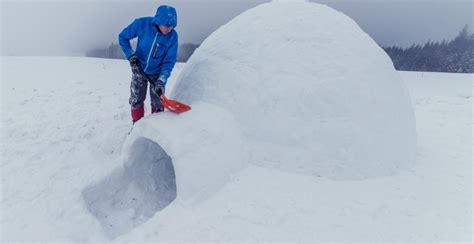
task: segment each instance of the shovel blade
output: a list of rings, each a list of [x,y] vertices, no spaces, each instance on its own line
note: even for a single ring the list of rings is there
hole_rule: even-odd
[[[191,108],[191,107],[187,105],[182,103],[175,100],[168,99],[166,96],[162,96],[162,100],[164,107],[173,112],[179,114],[190,110]]]

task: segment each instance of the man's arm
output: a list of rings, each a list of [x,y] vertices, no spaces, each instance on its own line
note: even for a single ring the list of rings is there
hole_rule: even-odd
[[[119,39],[119,43],[123,52],[124,52],[126,58],[129,59],[132,54],[133,56],[134,52],[129,41],[137,37],[140,23],[139,24],[139,19],[135,19],[131,24],[124,29],[122,31],[119,35],[118,37]]]
[[[160,78],[158,79],[163,81],[164,85],[166,85],[167,81],[168,77],[169,78],[174,67],[176,62],[178,49],[178,37],[176,33],[176,39],[169,48],[164,59],[163,58],[163,63],[161,68],[161,72],[159,77]]]

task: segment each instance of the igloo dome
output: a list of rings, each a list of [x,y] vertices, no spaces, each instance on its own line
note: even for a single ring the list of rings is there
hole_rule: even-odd
[[[191,105],[197,102],[208,103],[230,112],[242,131],[249,150],[249,161],[260,166],[269,167],[339,179],[356,179],[389,175],[413,163],[416,144],[415,120],[409,94],[387,54],[349,17],[324,5],[307,2],[290,3],[280,2],[271,2],[256,7],[243,13],[211,34],[195,52],[178,78],[171,96]]]

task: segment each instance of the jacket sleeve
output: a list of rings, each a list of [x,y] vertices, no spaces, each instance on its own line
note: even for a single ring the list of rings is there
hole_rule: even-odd
[[[137,37],[140,23],[139,24],[139,19],[135,19],[131,24],[124,29],[122,31],[119,35],[118,37],[121,48],[127,59],[133,54],[134,54],[134,51],[131,46],[130,41],[131,40]]]
[[[178,46],[178,39],[176,34],[176,37],[172,44],[170,45],[168,49],[165,57],[163,60],[161,71],[159,78],[161,80],[166,84],[167,80],[170,76],[173,69],[176,63],[177,58]]]

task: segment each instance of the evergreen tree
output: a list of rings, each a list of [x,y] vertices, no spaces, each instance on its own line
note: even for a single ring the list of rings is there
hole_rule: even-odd
[[[459,33],[454,40],[450,41],[443,40],[441,43],[429,40],[425,45],[415,44],[407,48],[402,48],[397,46],[387,47],[383,47],[392,60],[396,69],[398,70],[419,71],[453,72],[462,73],[474,73],[474,34],[470,34],[467,24]]]

